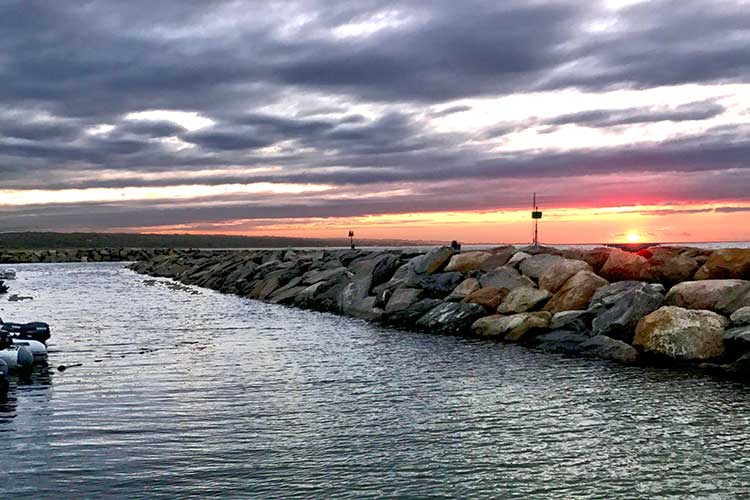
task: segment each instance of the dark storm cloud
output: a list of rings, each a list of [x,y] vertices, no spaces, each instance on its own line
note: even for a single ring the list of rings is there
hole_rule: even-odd
[[[706,189],[718,197],[742,194],[723,172],[745,171],[750,153],[746,129],[729,123],[699,136],[678,137],[656,144],[564,151],[530,150],[501,155],[481,141],[500,139],[534,125],[538,133],[551,133],[568,123],[599,128],[665,121],[707,120],[726,112],[719,102],[703,101],[671,108],[605,109],[562,115],[550,120],[514,122],[500,115],[486,131],[438,133],[431,122],[481,107],[456,104],[455,100],[576,87],[581,89],[644,88],[667,84],[749,82],[750,62],[747,51],[750,14],[742,3],[689,0],[643,2],[618,12],[615,29],[592,31],[591,25],[611,15],[599,2],[545,1],[364,0],[273,2],[180,0],[78,1],[7,0],[0,3],[0,106],[12,114],[0,115],[0,188],[167,186],[176,181],[152,175],[179,170],[187,173],[183,183],[199,182],[189,176],[191,170],[223,169],[199,181],[211,184],[258,182],[322,183],[370,189],[370,185],[420,183],[423,187],[411,201],[421,207],[481,208],[514,203],[509,192],[500,200],[480,187],[491,182],[568,176],[572,184],[579,177],[605,173],[636,175],[646,172],[718,172]],[[86,217],[102,228],[116,220],[177,222],[239,216],[243,207],[224,209],[204,205],[149,215],[146,207],[70,206],[67,211],[24,209],[62,225]],[[404,210],[402,201],[313,202],[309,214],[357,214]],[[194,112],[214,121],[214,125],[190,131],[172,121],[127,120],[128,113],[156,109]],[[336,37],[336,27],[366,23],[379,13],[386,13],[386,27],[368,36]],[[0,216],[0,229],[34,219],[15,211]],[[265,167],[271,164],[277,171],[229,174],[227,167]],[[457,182],[452,193],[431,194],[430,183]],[[300,208],[288,200],[289,209],[268,205],[268,212],[287,216]],[[176,148],[159,140],[175,136],[193,147]],[[118,178],[100,178],[102,170],[130,173]],[[312,101],[305,109],[296,109],[295,98]],[[114,126],[111,131],[90,132],[102,123]],[[277,151],[271,158],[263,154],[264,147]]]
[[[573,124],[590,127],[610,127],[614,126],[665,121],[671,121],[675,122],[684,121],[704,120],[720,115],[727,109],[723,106],[713,101],[702,101],[693,103],[684,104],[671,109],[658,108],[608,109],[586,111],[558,116],[544,122],[550,125],[558,125]]]

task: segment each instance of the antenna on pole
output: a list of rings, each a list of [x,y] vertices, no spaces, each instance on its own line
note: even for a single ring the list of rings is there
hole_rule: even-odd
[[[350,247],[353,251],[355,248],[355,246],[353,238],[354,238],[354,233],[351,229],[348,234],[348,236],[350,240]]]
[[[536,201],[536,194],[534,191],[533,195],[531,216],[533,221],[533,246],[539,246],[538,239],[538,222],[542,217],[542,212],[538,210],[538,207]]]

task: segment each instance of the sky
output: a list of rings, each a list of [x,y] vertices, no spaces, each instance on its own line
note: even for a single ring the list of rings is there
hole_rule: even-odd
[[[350,229],[362,238],[392,238],[485,243],[519,243],[531,240],[531,197],[536,191],[541,211],[540,240],[547,243],[593,243],[623,241],[750,241],[750,1],[708,0],[645,1],[439,0],[306,0],[302,1],[146,0],[0,0],[0,232],[33,230],[200,233],[325,237],[345,237]]]

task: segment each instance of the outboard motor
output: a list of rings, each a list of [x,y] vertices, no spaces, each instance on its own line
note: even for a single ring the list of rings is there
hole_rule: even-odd
[[[19,339],[34,340],[46,344],[46,342],[51,337],[48,323],[38,322],[32,322],[24,324],[14,323],[4,323],[0,317],[0,331],[8,332],[11,336]]]

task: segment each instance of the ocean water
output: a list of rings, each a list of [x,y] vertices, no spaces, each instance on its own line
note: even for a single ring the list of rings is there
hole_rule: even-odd
[[[747,498],[750,494],[750,387],[698,373],[627,367],[536,352],[521,347],[469,339],[419,334],[385,328],[353,319],[266,304],[133,274],[122,264],[76,264],[19,265],[10,292],[35,297],[19,303],[0,298],[0,316],[9,321],[47,320],[53,327],[48,368],[23,379],[13,378],[8,398],[0,403],[0,484],[6,498],[368,498],[670,498]],[[58,365],[82,364],[59,373]]]

